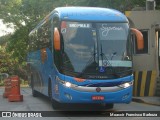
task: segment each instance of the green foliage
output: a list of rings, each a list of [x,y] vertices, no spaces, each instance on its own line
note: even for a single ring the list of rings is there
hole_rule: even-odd
[[[6,52],[5,46],[0,46],[0,54],[1,52],[0,57],[0,73],[7,73],[12,72],[11,68],[12,69],[15,62],[15,61],[12,57],[11,59],[11,54]]]
[[[13,58],[17,58],[19,63],[23,63],[21,62],[25,61],[25,57],[28,49],[27,45],[28,47],[28,32],[29,34],[28,28],[27,26],[23,26],[19,28],[15,31],[15,33],[10,37],[7,47],[7,52],[12,52],[12,56]]]
[[[2,46],[6,45],[6,44],[8,41],[10,37],[10,35],[8,35],[0,37],[0,45],[4,45]]]

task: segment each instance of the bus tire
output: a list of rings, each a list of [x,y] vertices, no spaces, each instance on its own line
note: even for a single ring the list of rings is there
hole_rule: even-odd
[[[38,96],[38,92],[36,90],[32,90],[32,95],[33,97],[37,97]]]
[[[51,102],[52,102],[52,106],[54,110],[55,108],[56,110],[61,108],[61,104],[55,100],[53,98]]]
[[[32,74],[31,77],[31,83],[32,95],[33,97],[37,97],[38,96],[38,92],[35,90],[34,89],[34,82]]]
[[[51,101],[52,99],[52,91],[51,80],[49,78],[48,83],[48,96]]]
[[[114,106],[114,104],[112,103],[108,104],[105,104],[105,108],[108,109],[112,109]]]
[[[48,94],[49,98],[51,101],[51,102],[53,109],[59,109],[60,107],[60,103],[53,99],[52,96],[52,87],[51,80],[49,78],[48,85]]]

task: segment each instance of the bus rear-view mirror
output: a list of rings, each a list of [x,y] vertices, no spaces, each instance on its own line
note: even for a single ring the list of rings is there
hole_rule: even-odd
[[[60,34],[58,28],[54,28],[54,49],[57,51],[61,50],[60,49]]]
[[[131,28],[132,33],[134,33],[136,37],[137,42],[137,46],[138,50],[140,50],[144,49],[144,41],[142,33],[138,30],[134,28]]]

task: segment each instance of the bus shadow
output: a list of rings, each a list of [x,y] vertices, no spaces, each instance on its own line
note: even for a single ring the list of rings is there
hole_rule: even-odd
[[[60,108],[62,109],[59,109],[56,115],[60,115],[70,117],[105,117],[110,116],[110,112],[114,112],[114,110],[112,109],[108,109],[103,106],[104,105],[96,104],[66,104],[64,105],[63,103],[63,107]]]
[[[102,111],[107,110],[103,105],[99,104],[86,104],[88,103],[83,104],[79,104],[71,103],[73,104],[69,103],[68,104],[66,103],[64,104],[59,104],[61,105],[59,110],[74,111],[83,111],[81,112],[86,111]]]
[[[54,109],[52,110],[66,112],[66,111],[75,112],[83,112],[81,113],[86,112],[96,112],[101,111],[99,112],[104,111],[115,111],[112,109],[108,108],[103,105],[105,104],[97,104],[81,103],[60,103],[59,105],[61,106],[57,109],[52,108]],[[41,94],[38,94],[37,98],[38,97],[42,98],[40,99],[50,104],[52,104],[50,99],[48,99],[50,98]]]

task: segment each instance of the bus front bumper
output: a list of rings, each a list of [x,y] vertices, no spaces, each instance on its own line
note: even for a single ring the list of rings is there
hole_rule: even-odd
[[[83,90],[81,87],[73,89],[69,87],[67,87],[61,84],[59,84],[59,95],[57,99],[59,102],[64,103],[127,103],[131,102],[132,98],[132,93],[133,85],[130,86],[126,88],[118,88],[117,86],[113,88],[108,87],[98,87],[90,89]]]

